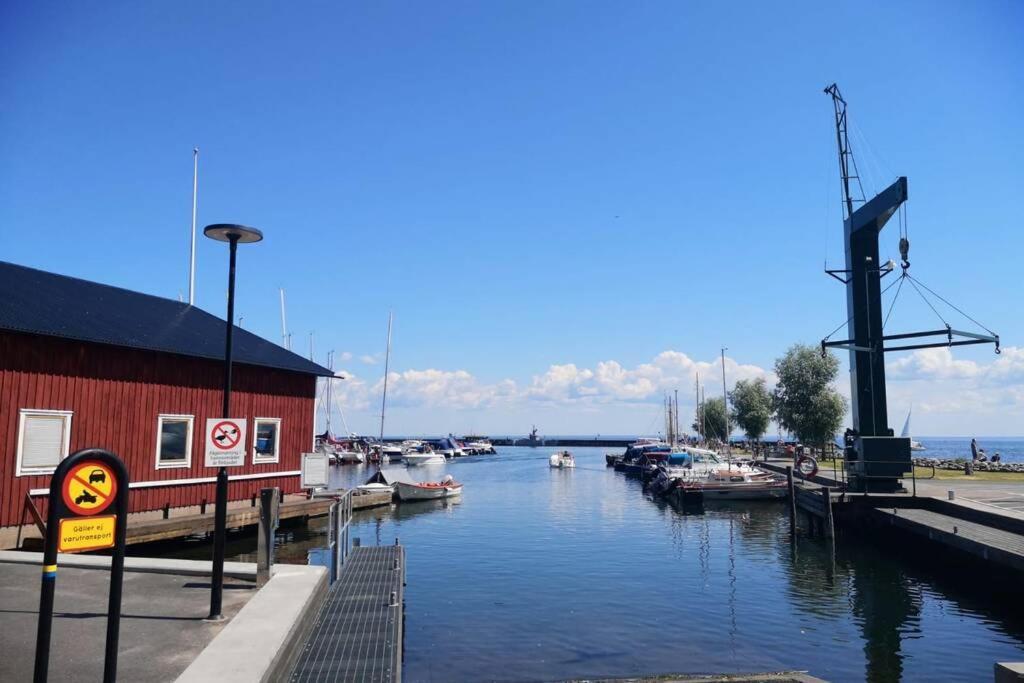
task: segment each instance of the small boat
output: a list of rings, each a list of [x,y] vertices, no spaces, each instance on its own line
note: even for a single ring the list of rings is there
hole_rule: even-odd
[[[715,500],[752,500],[781,499],[788,495],[787,483],[757,468],[734,468],[713,471],[707,478],[697,484],[703,494],[705,502]]]
[[[567,451],[563,451],[551,455],[549,459],[549,466],[552,468],[558,468],[562,469],[571,468],[575,468],[575,460],[571,453]]]
[[[434,451],[430,444],[421,443],[414,449],[403,453],[401,457],[403,462],[408,466],[444,464],[447,460],[444,454]]]
[[[666,462],[658,464],[656,472],[648,484],[648,490],[656,496],[666,496],[681,488],[700,491],[704,500],[754,500],[780,498],[787,496],[787,484],[772,473],[744,464],[723,462],[715,451],[687,446],[673,452]]]
[[[398,480],[395,485],[399,499],[403,501],[433,500],[452,497],[461,494],[463,485],[453,479],[451,475],[446,475],[440,482],[430,482],[410,483]]]
[[[359,464],[365,462],[365,457],[363,453],[353,450],[339,450],[334,452],[334,459],[338,462],[344,464]]]

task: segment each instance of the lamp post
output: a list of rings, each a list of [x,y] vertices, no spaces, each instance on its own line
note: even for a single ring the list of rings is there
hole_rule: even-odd
[[[228,307],[226,321],[225,362],[223,392],[222,417],[226,419],[230,417],[230,407],[232,376],[233,330],[235,277],[237,244],[242,243],[251,243],[260,241],[264,238],[260,230],[242,225],[228,224],[213,224],[204,228],[204,235],[215,240],[229,243]],[[221,466],[217,475],[215,513],[215,526],[211,586],[211,596],[209,620],[219,621],[223,619],[222,608],[223,574],[226,534],[226,520],[228,489],[228,476],[226,468]]]

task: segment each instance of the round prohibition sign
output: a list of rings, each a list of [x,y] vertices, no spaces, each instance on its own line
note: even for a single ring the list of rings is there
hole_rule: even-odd
[[[62,497],[66,508],[74,514],[87,516],[101,513],[114,502],[117,491],[118,481],[108,466],[96,461],[84,461],[67,473],[62,484]]]
[[[241,431],[236,423],[226,420],[215,424],[212,431],[212,438],[214,446],[221,450],[231,450],[237,446],[241,437]]]

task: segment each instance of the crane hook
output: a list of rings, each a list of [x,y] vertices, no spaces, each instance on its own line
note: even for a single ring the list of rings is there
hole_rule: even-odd
[[[905,237],[901,237],[899,243],[899,249],[901,256],[902,264],[902,268],[904,272],[910,267],[909,256],[910,241]]]

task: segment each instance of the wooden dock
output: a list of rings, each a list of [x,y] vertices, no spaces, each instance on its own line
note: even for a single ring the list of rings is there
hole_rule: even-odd
[[[344,682],[397,683],[401,681],[404,609],[405,560],[403,546],[353,547],[338,579],[331,588],[300,655],[290,680],[297,682],[340,683]]]
[[[873,512],[885,523],[908,531],[933,541],[941,542],[988,561],[1018,570],[1024,570],[1024,534],[1016,533],[926,509],[904,508],[886,508],[876,507]]]
[[[155,520],[135,520],[129,519],[127,531],[127,544],[135,544],[166,540],[213,532],[215,524],[212,505],[207,514],[194,514]],[[327,515],[333,500],[293,500],[284,502],[279,509],[280,520]],[[229,509],[227,513],[227,529],[259,525],[259,507]]]
[[[165,541],[214,532],[214,506],[208,505],[205,512],[199,512],[199,505],[188,508],[170,508],[165,511],[166,518],[156,518],[152,512],[129,515],[126,544],[135,544]],[[327,515],[335,497],[319,497],[306,500],[289,495],[281,505],[279,519],[284,520]],[[227,510],[227,528],[233,529],[257,526],[259,522],[259,508],[255,506],[232,506]],[[392,496],[386,492],[352,495],[352,510],[358,510],[390,504]],[[33,526],[24,526],[22,530],[23,548],[31,549],[41,544],[41,532]],[[14,529],[8,531],[9,538],[0,544],[0,549],[16,547]]]

